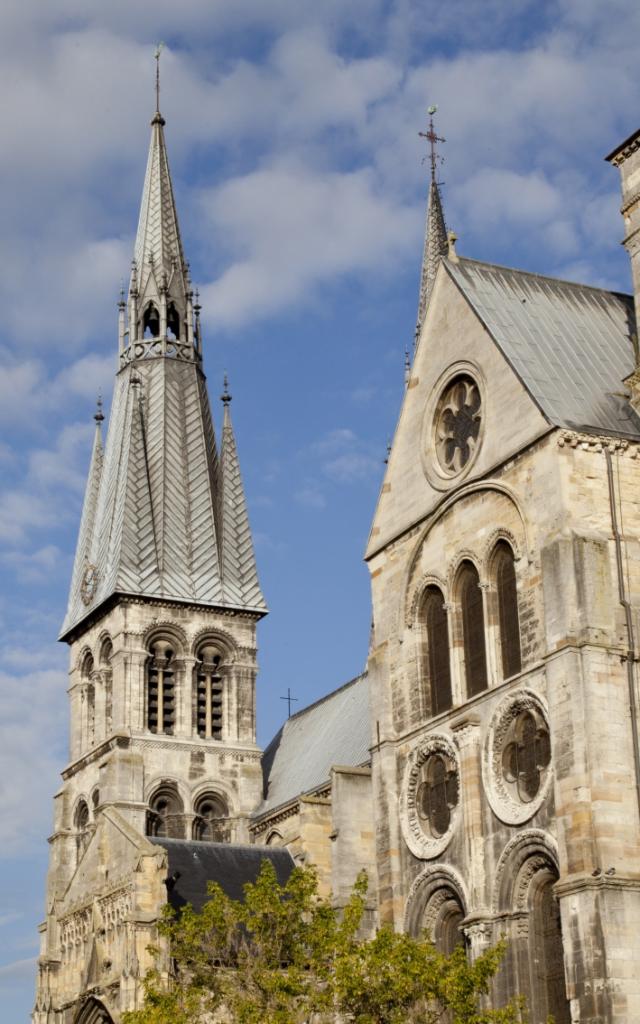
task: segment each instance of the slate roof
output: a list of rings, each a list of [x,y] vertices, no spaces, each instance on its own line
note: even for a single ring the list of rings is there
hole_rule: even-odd
[[[332,765],[358,766],[368,762],[370,745],[369,684],[365,673],[288,719],[266,749],[262,759],[264,782],[264,800],[255,813],[258,817],[300,795],[314,790],[329,780]]]
[[[169,903],[177,910],[188,902],[199,912],[208,897],[207,882],[217,882],[228,896],[241,901],[244,896],[244,884],[255,882],[264,861],[268,860],[273,864],[279,884],[285,884],[295,865],[290,853],[286,848],[264,847],[233,844],[188,841],[164,838],[152,838],[151,842],[164,848],[168,854],[168,882],[167,887]]]
[[[635,327],[633,300],[631,296],[460,257],[459,262],[443,259],[444,266],[474,309],[550,423],[565,428],[640,437],[640,420],[623,395],[623,379],[633,371],[635,362],[632,337]]]
[[[149,349],[134,343],[116,378],[105,450],[96,436],[62,637],[67,637],[78,624],[115,593],[266,613],[266,606],[259,585],[245,497],[228,406],[225,410],[222,451],[219,459],[205,378],[200,367],[200,355],[189,342],[186,353],[159,342]],[[136,279],[141,290],[158,300],[158,273],[165,273],[169,295],[179,308],[189,286],[174,203],[163,132],[164,122],[158,113],[154,119],[136,245]],[[88,601],[81,583],[88,571],[95,581],[95,592]]]

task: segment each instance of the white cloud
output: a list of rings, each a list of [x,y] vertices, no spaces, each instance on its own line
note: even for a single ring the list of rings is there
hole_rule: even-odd
[[[64,757],[61,739],[64,735],[67,713],[67,673],[54,667],[15,675],[0,671],[0,802],[4,810],[0,820],[0,855],[5,858],[15,856],[29,848],[51,829],[51,798]],[[49,651],[49,665],[57,664],[60,658],[57,652]],[[28,658],[24,667],[29,668]]]
[[[22,959],[0,966],[0,981],[4,987],[16,983],[18,984],[33,977],[38,957],[33,957]]]
[[[299,504],[303,506],[318,509],[326,508],[326,497],[318,486],[313,484],[307,484],[294,492],[294,500]]]
[[[208,319],[215,325],[236,326],[299,302],[322,283],[346,275],[389,266],[393,258],[406,253],[407,246],[416,239],[419,229],[412,211],[379,194],[370,170],[319,173],[298,164],[279,162],[276,166],[235,179],[203,197],[203,208],[217,237],[223,237],[236,256],[220,278],[202,288],[203,306]]]

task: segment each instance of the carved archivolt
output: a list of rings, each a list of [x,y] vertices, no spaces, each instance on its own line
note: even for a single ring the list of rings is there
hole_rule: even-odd
[[[558,856],[557,843],[552,836],[540,829],[526,829],[511,839],[503,851],[497,864],[492,902],[493,911],[497,913],[508,911],[527,912],[529,891],[532,879],[540,870],[547,869],[558,877]]]
[[[425,929],[431,934],[443,905],[453,899],[459,904],[463,913],[467,914],[469,903],[465,885],[460,875],[450,867],[440,865],[426,867],[414,880],[408,894],[404,918],[404,930],[415,936],[419,935]]]
[[[400,800],[400,820],[403,836],[408,847],[415,856],[422,859],[431,859],[440,855],[447,848],[457,826],[460,814],[459,787],[460,770],[457,750],[449,737],[443,734],[436,734],[426,738],[412,751],[407,760]],[[425,769],[434,755],[439,755],[445,765],[448,777],[443,783],[446,788],[445,798],[448,809],[448,825],[442,834],[433,834],[425,826],[424,816],[419,805],[420,790],[425,784]]]
[[[429,585],[438,587],[442,591],[445,602],[448,600],[446,579],[432,572],[428,572],[423,574],[417,582],[412,586],[409,599],[407,605],[406,625],[410,628],[416,624],[418,619],[420,604],[425,590]]]
[[[514,784],[505,768],[505,755],[508,746],[513,746],[513,730],[518,717],[529,711],[542,730],[548,736],[547,710],[540,696],[531,690],[522,689],[507,695],[495,710],[485,737],[482,761],[482,774],[485,793],[493,811],[502,822],[511,825],[519,825],[531,819],[538,811],[546,799],[551,785],[553,772],[552,765],[547,762],[540,770],[537,792],[529,799],[525,800],[520,797],[520,787]]]
[[[146,628],[143,634],[143,642],[145,647],[148,648],[155,637],[162,637],[166,636],[172,638],[181,648],[180,654],[182,654],[187,650],[188,644],[187,636],[183,628],[173,620],[156,620]]]
[[[191,654],[195,656],[204,641],[210,641],[215,644],[224,648],[225,658],[227,662],[231,662],[235,660],[237,649],[237,645],[232,635],[225,631],[216,628],[206,627],[198,631],[192,639],[191,646]]]
[[[485,577],[492,575],[491,570],[491,562],[495,552],[495,548],[500,540],[506,541],[512,549],[515,561],[522,559],[523,553],[516,537],[513,532],[504,527],[499,527],[494,530],[485,545],[482,558],[482,566]]]

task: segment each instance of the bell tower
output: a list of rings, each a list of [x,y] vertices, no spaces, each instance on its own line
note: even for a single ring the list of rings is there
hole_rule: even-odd
[[[70,646],[70,757],[56,798],[35,1018],[36,1024],[75,1022],[83,998],[99,998],[105,1020],[129,1007],[143,970],[143,961],[162,894],[162,851],[153,838],[248,843],[247,817],[261,799],[262,776],[255,729],[256,623],[267,613],[258,578],[230,410],[231,397],[225,380],[222,446],[218,449],[203,370],[199,301],[194,295],[181,241],[164,136],[165,120],[155,109],[128,295],[120,300],[118,364],[106,442],[102,438],[102,409],[96,412],[96,430],[66,614],[60,638]],[[130,878],[151,878],[144,894]]]

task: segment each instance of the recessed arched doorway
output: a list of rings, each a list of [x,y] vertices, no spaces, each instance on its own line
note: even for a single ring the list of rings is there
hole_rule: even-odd
[[[113,1024],[112,1018],[102,1003],[95,998],[91,997],[81,1005],[74,1019],[74,1024]]]

